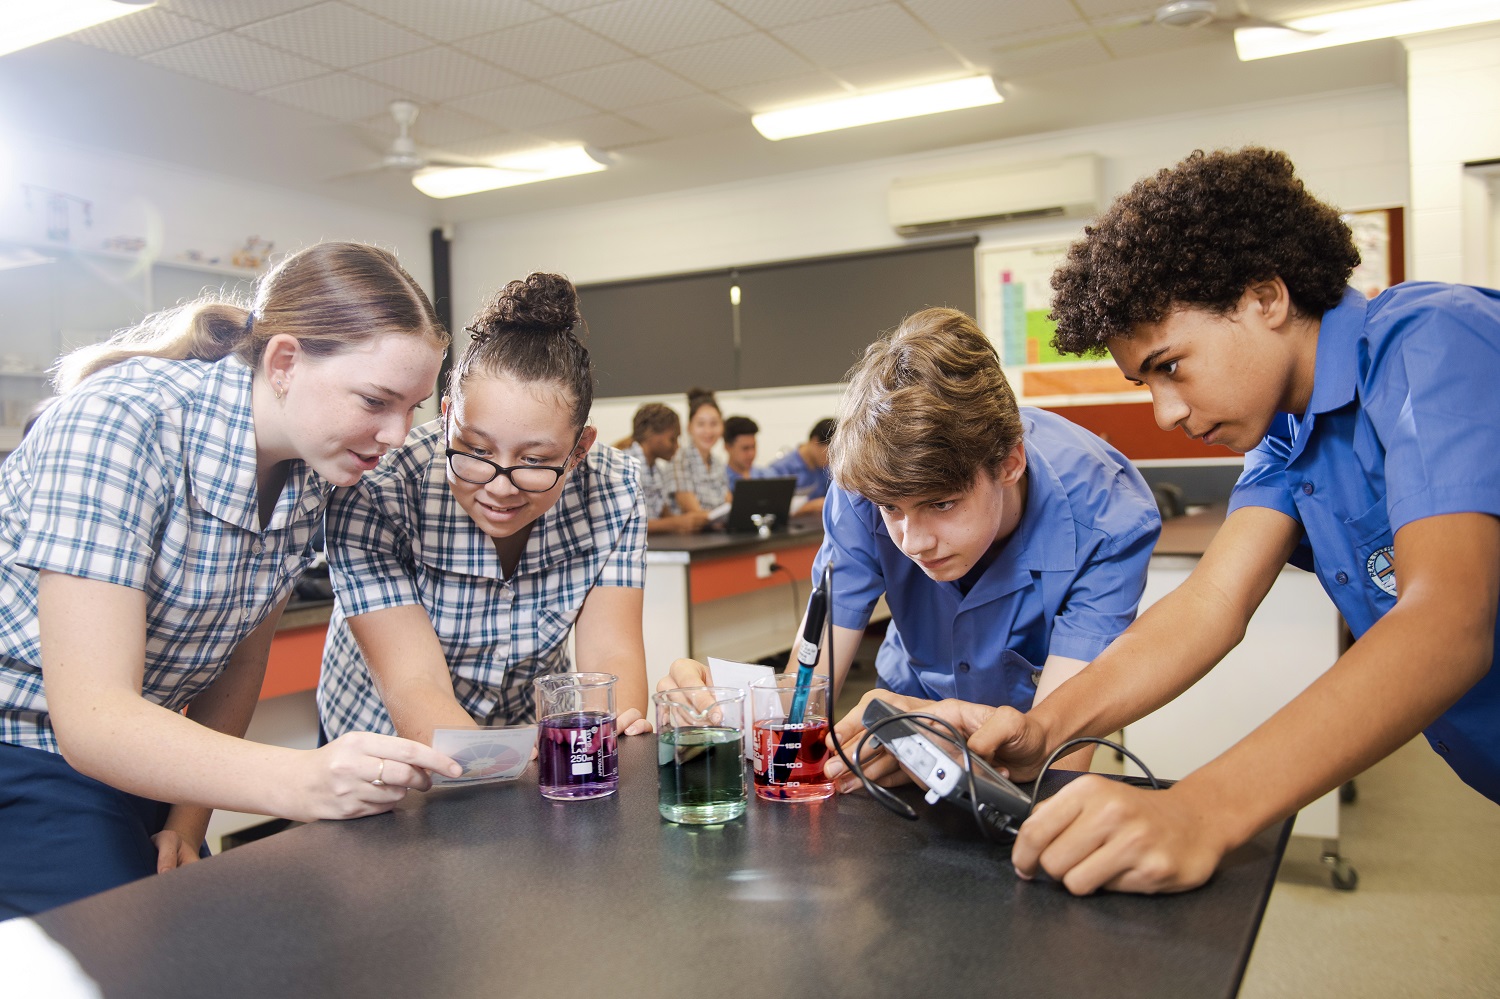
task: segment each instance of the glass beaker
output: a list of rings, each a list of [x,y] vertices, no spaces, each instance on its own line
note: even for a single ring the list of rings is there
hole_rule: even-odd
[[[550,674],[534,679],[539,723],[538,737],[539,789],[545,797],[561,800],[593,798],[615,793],[618,785],[618,767],[615,696],[616,676],[610,673],[564,673]]]
[[[733,820],[745,812],[747,801],[742,752],[745,691],[735,687],[691,686],[654,693],[658,746],[659,812],[664,818],[677,823],[710,824]]]
[[[834,784],[823,774],[827,754],[829,687],[827,677],[813,676],[807,686],[805,703],[800,720],[790,718],[797,685],[797,675],[795,671],[758,679],[751,685],[755,765],[754,782],[757,796],[770,800],[791,801],[824,799],[833,794]]]

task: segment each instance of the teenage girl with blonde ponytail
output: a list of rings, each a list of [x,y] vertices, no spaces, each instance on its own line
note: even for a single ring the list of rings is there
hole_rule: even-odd
[[[258,697],[273,633],[296,578],[314,557],[313,541],[332,487],[352,485],[405,437],[415,407],[431,393],[447,338],[422,291],[389,252],[358,244],[330,242],[293,254],[260,280],[251,305],[199,302],[152,317],[108,342],[70,355],[58,366],[59,397],[0,469],[0,833],[0,919],[38,911],[199,859],[211,807],[306,820],[360,816],[387,810],[409,789],[429,787],[428,770],[458,773],[457,765],[428,746],[363,732],[310,752],[254,744],[242,738]]]

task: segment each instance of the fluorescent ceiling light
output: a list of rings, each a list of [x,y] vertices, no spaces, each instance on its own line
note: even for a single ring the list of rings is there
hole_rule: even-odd
[[[1377,39],[1442,30],[1500,20],[1500,4],[1493,0],[1402,0],[1395,2],[1301,18],[1287,22],[1287,27],[1251,27],[1235,29],[1234,34],[1239,60],[1246,61]]]
[[[0,55],[15,51],[153,6],[156,0],[3,0],[0,4]]]
[[[412,176],[413,186],[431,198],[447,198],[559,178],[602,171],[609,165],[607,155],[581,145],[544,148],[493,159],[490,166],[435,168],[419,171]]]
[[[774,140],[954,110],[997,104],[1003,101],[991,77],[986,75],[861,95],[752,115],[752,124],[766,138]]]

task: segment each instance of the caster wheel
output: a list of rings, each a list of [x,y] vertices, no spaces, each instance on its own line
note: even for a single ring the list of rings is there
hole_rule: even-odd
[[[1343,891],[1352,891],[1356,889],[1359,881],[1357,871],[1345,861],[1341,859],[1332,866],[1331,877],[1331,883],[1335,889]]]
[[[1350,804],[1356,802],[1358,795],[1357,786],[1354,780],[1351,779],[1340,787],[1339,792],[1339,799],[1342,804]]]

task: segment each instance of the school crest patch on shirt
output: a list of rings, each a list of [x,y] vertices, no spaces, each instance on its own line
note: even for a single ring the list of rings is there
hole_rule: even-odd
[[[1392,596],[1396,596],[1397,592],[1393,553],[1393,546],[1386,546],[1375,551],[1367,560],[1367,572],[1372,581],[1382,590]]]

